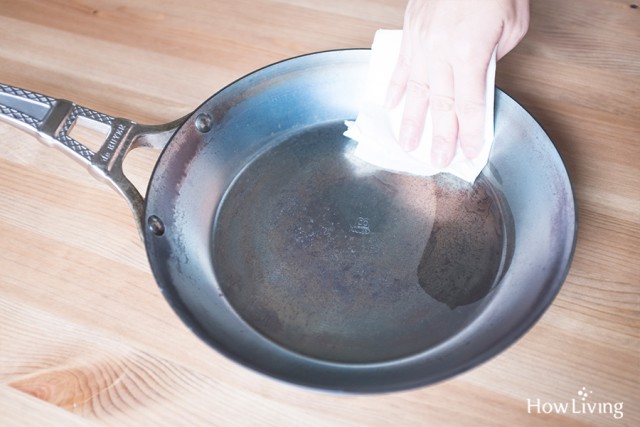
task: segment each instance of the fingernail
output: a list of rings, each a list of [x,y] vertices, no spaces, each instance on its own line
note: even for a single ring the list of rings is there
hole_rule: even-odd
[[[443,168],[447,166],[450,162],[450,155],[447,142],[444,138],[440,137],[435,137],[432,142],[432,146],[431,161],[433,167],[439,168]]]
[[[433,154],[431,160],[432,165],[436,168],[445,168],[448,164],[448,156],[444,153],[439,152]]]
[[[463,146],[462,149],[464,150],[462,150],[464,154],[467,159],[472,160],[476,158],[479,154],[480,150],[479,147],[475,146]]]
[[[405,126],[402,131],[400,137],[400,144],[402,148],[406,151],[412,151],[416,149],[418,145],[417,134],[416,128],[413,126]]]

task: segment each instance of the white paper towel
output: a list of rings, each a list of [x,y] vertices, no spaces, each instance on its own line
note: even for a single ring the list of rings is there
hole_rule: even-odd
[[[384,107],[387,90],[399,55],[402,35],[402,30],[378,30],[374,39],[362,106],[355,122],[347,121],[346,136],[359,142],[352,154],[370,164],[382,168],[409,174],[428,176],[443,172],[451,173],[472,184],[487,163],[493,142],[493,131],[496,52],[494,52],[487,71],[486,112],[483,147],[477,158],[470,160],[466,158],[458,144],[455,155],[450,165],[442,169],[432,167],[430,158],[432,134],[432,121],[430,111],[428,111],[421,141],[418,148],[411,152],[404,151],[398,143],[400,125],[404,108],[404,98],[394,109],[390,110]]]

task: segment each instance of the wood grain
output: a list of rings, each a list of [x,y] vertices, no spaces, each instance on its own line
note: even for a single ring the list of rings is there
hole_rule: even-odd
[[[32,137],[0,124],[0,425],[227,426],[384,426],[393,424],[449,426],[488,425],[640,426],[640,72],[640,10],[630,7],[632,0],[532,0],[530,31],[521,44],[498,64],[497,84],[526,107],[544,127],[562,155],[573,181],[579,210],[579,240],[571,270],[558,297],[539,322],[511,348],[476,369],[431,387],[389,395],[347,396],[318,393],[281,384],[237,366],[202,343],[181,323],[158,291],[126,202],[59,152],[38,144]],[[400,28],[405,0],[261,0],[211,1],[93,0],[0,0],[0,81],[74,101],[105,113],[148,123],[163,123],[188,113],[222,87],[256,68],[299,54],[328,49],[369,46],[376,28]],[[591,389],[593,402],[624,402],[624,417],[616,420],[611,414],[529,414],[527,401],[564,402],[576,397],[582,386]],[[140,189],[145,187],[158,153],[152,150],[134,151],[124,166],[127,174]]]

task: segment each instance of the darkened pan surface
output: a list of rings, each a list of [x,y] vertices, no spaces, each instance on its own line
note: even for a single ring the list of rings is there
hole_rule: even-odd
[[[237,362],[278,379],[308,387],[349,392],[377,392],[404,389],[432,383],[471,368],[509,346],[531,326],[550,304],[567,275],[575,242],[576,224],[574,200],[566,169],[548,137],[531,116],[500,90],[496,94],[495,145],[488,165],[473,186],[446,175],[423,179],[374,169],[349,155],[354,143],[342,136],[344,119],[353,119],[358,111],[369,54],[366,50],[345,50],[308,55],[272,65],[235,82],[202,104],[178,131],[160,157],[148,189],[145,217],[150,219],[144,240],[157,282],[178,314],[202,339]]]

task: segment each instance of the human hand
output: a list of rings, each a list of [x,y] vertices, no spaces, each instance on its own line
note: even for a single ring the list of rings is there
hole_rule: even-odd
[[[400,55],[388,89],[386,103],[388,108],[395,107],[406,93],[405,107],[400,130],[399,143],[407,152],[417,149],[424,128],[426,114],[430,104],[433,123],[433,139],[431,153],[431,161],[434,167],[446,167],[454,157],[458,139],[465,157],[473,159],[481,152],[485,119],[486,74],[493,52],[497,48],[496,58],[500,59],[518,44],[528,30],[529,16],[529,0],[409,0],[406,10]]]

